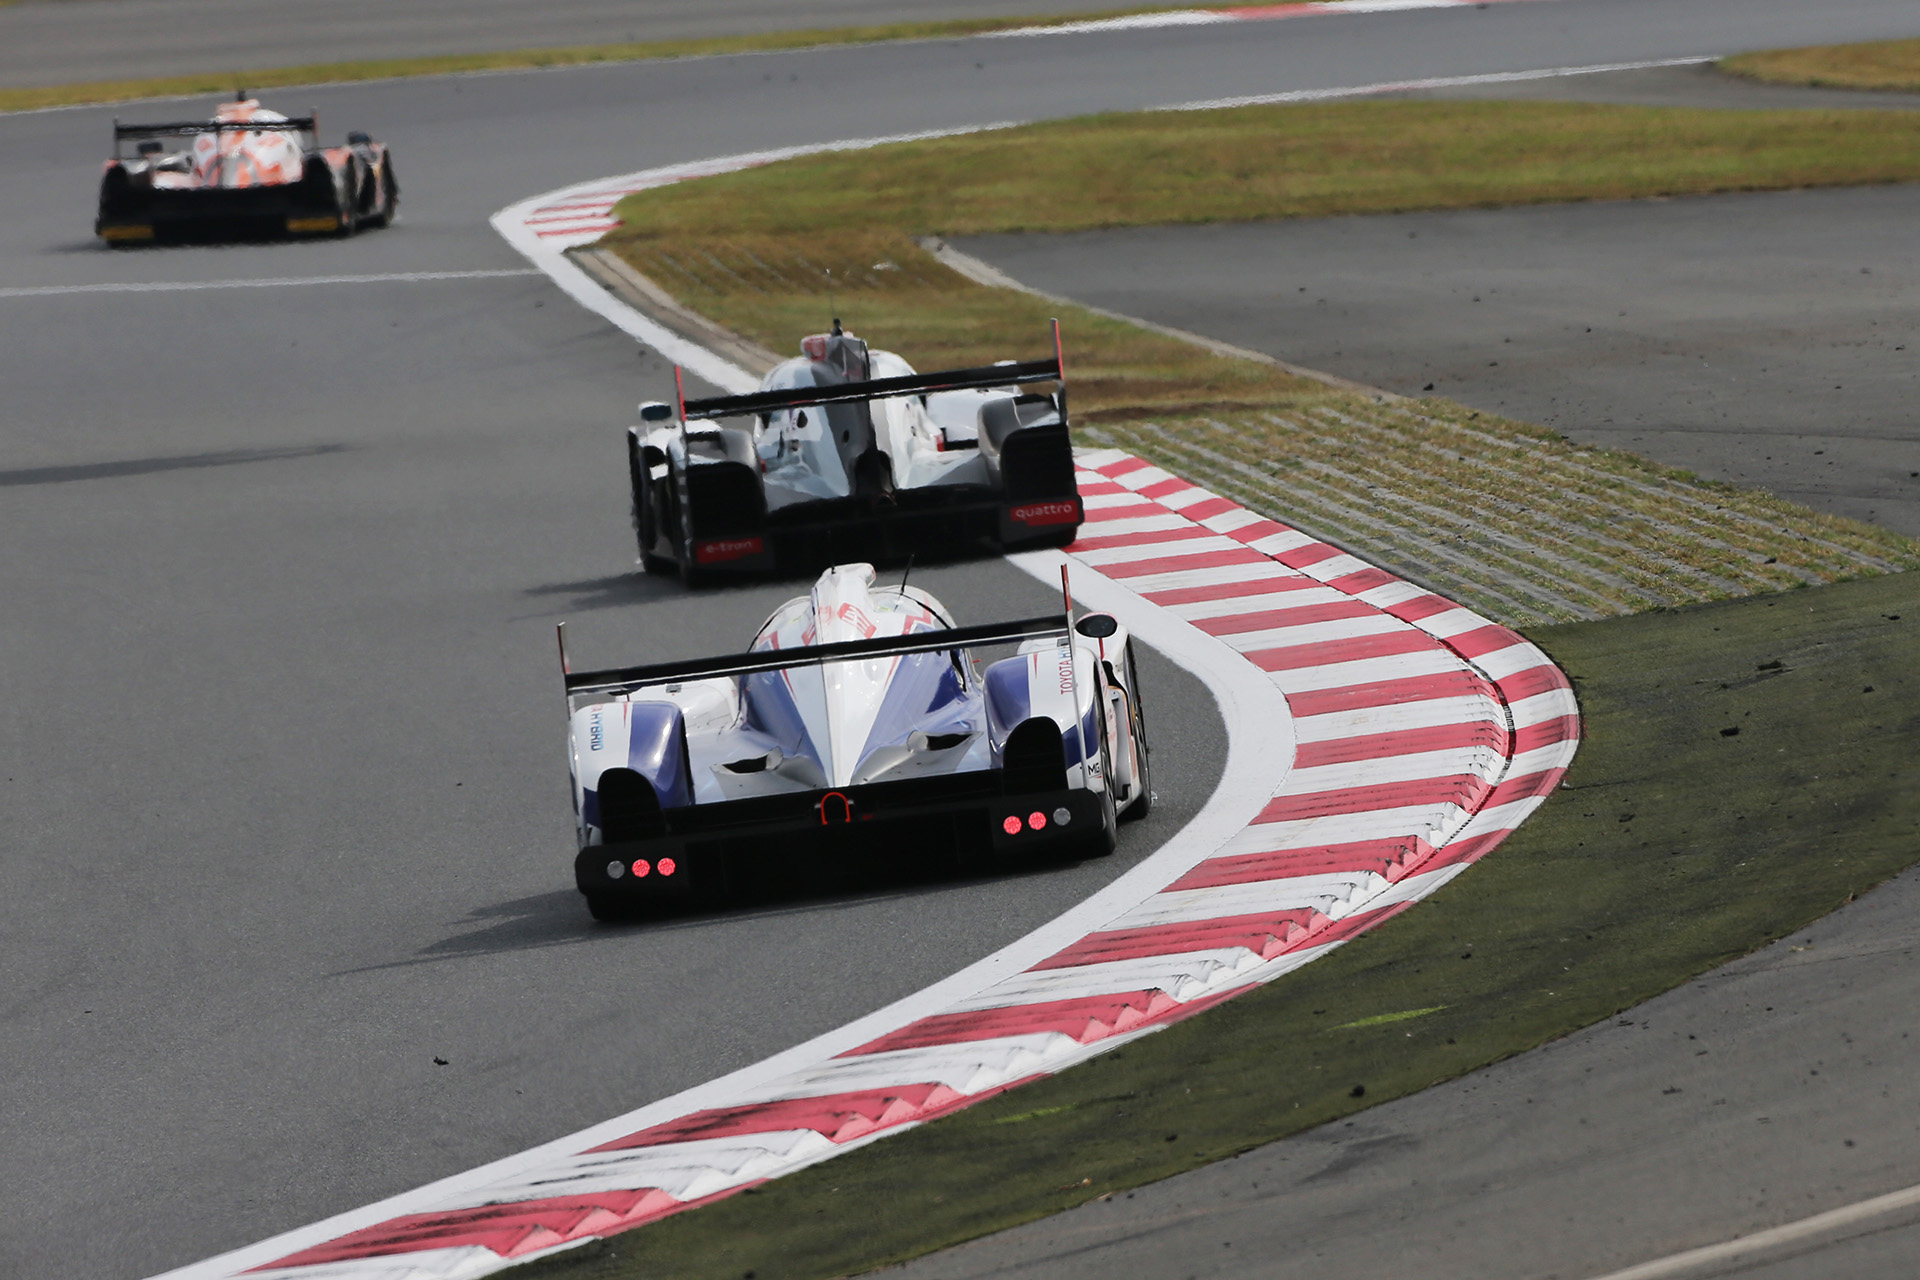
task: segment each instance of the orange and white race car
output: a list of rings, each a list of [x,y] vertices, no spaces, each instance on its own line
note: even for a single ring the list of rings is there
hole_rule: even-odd
[[[210,122],[114,125],[114,156],[105,164],[95,233],[110,244],[265,235],[347,235],[358,228],[388,225],[397,211],[398,186],[388,148],[359,132],[348,134],[345,146],[319,146],[316,115],[290,118],[264,108],[243,93],[234,101],[220,104]]]

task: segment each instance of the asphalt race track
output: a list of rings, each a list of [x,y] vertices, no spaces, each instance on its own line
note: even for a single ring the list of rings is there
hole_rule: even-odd
[[[578,45],[671,40],[988,16],[1071,13],[1102,7],[1087,0],[664,0],[417,0],[328,0],[324,8],[263,6],[250,0],[90,0],[83,6],[60,0],[29,0],[0,9],[0,88],[197,73],[228,67],[269,67]]]
[[[106,252],[87,233],[108,118],[204,109],[204,102],[0,117],[0,306],[6,430],[0,436],[0,612],[9,855],[0,866],[0,966],[12,980],[0,1027],[0,1176],[11,1190],[0,1236],[0,1275],[133,1278],[204,1256],[528,1146],[761,1057],[947,973],[1077,900],[1177,827],[1218,772],[1217,724],[1189,677],[1151,664],[1162,807],[1110,863],[965,885],[912,886],[628,931],[590,928],[573,890],[551,623],[569,617],[582,664],[730,648],[791,588],[770,585],[692,596],[633,575],[616,442],[634,400],[663,393],[667,370],[531,274],[485,224],[499,206],[573,180],[722,153],[867,134],[1300,88],[1721,51],[1732,46],[1911,34],[1905,3],[1574,1],[1090,37],[915,45],[314,89],[291,98],[393,143],[404,190],[402,225],[348,242]],[[1003,564],[978,563],[915,573],[969,618],[1043,604],[1040,585]],[[133,293],[115,285],[339,278],[385,279]],[[43,65],[59,81],[94,74],[53,51]]]

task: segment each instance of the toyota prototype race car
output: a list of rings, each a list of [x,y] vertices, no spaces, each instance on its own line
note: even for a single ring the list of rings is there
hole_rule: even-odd
[[[628,448],[633,514],[642,565],[648,572],[679,572],[690,584],[726,573],[807,571],[849,559],[892,560],[918,553],[950,553],[980,542],[1010,551],[1070,543],[1084,514],[1075,479],[1057,322],[1054,358],[922,374],[893,352],[873,350],[834,321],[833,331],[802,340],[802,355],[774,367],[755,394],[681,402],[677,426],[673,408],[661,402],[641,405],[642,423],[629,431]],[[1057,390],[1021,391],[1038,383],[1057,383]]]
[[[96,234],[113,246],[167,239],[206,239],[236,236],[347,235],[359,228],[387,225],[396,213],[399,190],[388,148],[360,132],[348,133],[345,146],[323,147],[318,142],[317,115],[291,118],[264,108],[241,92],[238,100],[218,105],[212,121],[128,125],[114,122],[114,155],[106,164],[101,183]]]
[[[577,834],[576,882],[596,919],[617,919],[658,907],[721,899],[749,886],[825,887],[855,867],[899,874],[1047,859],[1101,857],[1114,849],[1117,818],[1144,814],[1152,804],[1147,737],[1130,634],[1109,614],[1090,614],[1071,624],[1070,613],[960,628],[931,594],[905,585],[877,587],[872,566],[856,563],[826,570],[808,594],[786,602],[766,620],[743,655],[574,674],[560,632]]]

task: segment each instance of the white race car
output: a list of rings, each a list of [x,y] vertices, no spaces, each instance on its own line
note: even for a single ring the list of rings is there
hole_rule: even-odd
[[[772,369],[752,394],[682,402],[678,409],[660,402],[641,406],[642,423],[629,431],[628,454],[634,518],[642,564],[650,572],[678,571],[689,583],[725,574],[806,571],[851,559],[899,559],[925,553],[950,554],[973,545],[1004,550],[1066,545],[1084,518],[1073,461],[1057,325],[1052,358],[922,374],[895,353],[873,349],[835,323],[832,332],[804,338],[801,355]]]
[[[1118,816],[1144,814],[1152,803],[1148,745],[1131,640],[1110,614],[1057,615],[959,628],[936,599],[916,587],[876,585],[872,566],[852,563],[822,573],[809,595],[787,601],[758,629],[747,653],[712,659],[564,675],[570,713],[569,750],[579,845],[575,879],[597,919],[619,918],[651,905],[693,898],[716,900],[749,883],[829,884],[850,865],[920,870],[957,856],[962,866],[1036,858],[1104,856],[1113,850]]]
[[[218,105],[211,120],[152,124],[114,124],[114,156],[105,163],[100,189],[96,234],[113,246],[163,240],[268,235],[340,235],[390,223],[397,213],[398,184],[388,146],[360,132],[349,133],[344,146],[321,146],[316,116],[290,117],[265,108],[242,92],[238,100]]]

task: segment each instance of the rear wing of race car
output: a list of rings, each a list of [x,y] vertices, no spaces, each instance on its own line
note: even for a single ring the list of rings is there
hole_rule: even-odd
[[[738,396],[684,400],[681,406],[684,423],[839,403],[857,402],[933,392],[1065,381],[1058,321],[1053,321],[1054,358],[847,383],[835,386],[821,386],[757,392]]]
[[[123,124],[116,118],[113,123],[114,159],[125,159],[122,146],[128,142],[189,138],[205,133],[276,132],[305,134],[310,144],[317,145],[317,112],[305,117],[295,117],[280,121],[213,122],[208,120],[143,124]]]
[[[590,701],[601,701],[656,685],[744,675],[842,661],[1013,644],[1045,637],[1071,641],[1072,625],[1067,613],[1011,621],[929,631],[901,637],[888,637],[642,666],[573,673],[567,654],[564,623],[557,628],[566,693],[570,712]]]

